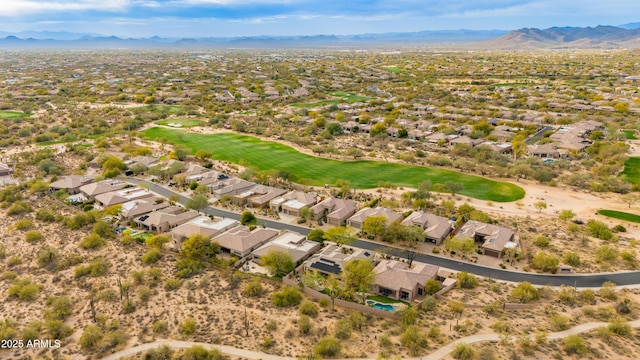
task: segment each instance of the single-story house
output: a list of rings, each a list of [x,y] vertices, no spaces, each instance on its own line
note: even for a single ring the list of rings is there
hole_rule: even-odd
[[[351,226],[357,229],[362,230],[362,226],[366,219],[370,217],[377,216],[382,216],[386,218],[386,225],[388,226],[394,222],[398,221],[402,218],[402,214],[396,212],[383,207],[371,208],[367,207],[362,209],[357,212],[346,221],[347,225]]]
[[[231,201],[238,205],[243,205],[248,204],[253,207],[259,208],[264,207],[273,199],[288,192],[284,189],[278,188],[262,185],[259,185],[250,189],[238,194],[231,196]]]
[[[65,190],[71,195],[80,193],[80,187],[93,181],[93,178],[87,176],[73,175],[69,175],[62,178],[50,184],[50,191]]]
[[[89,198],[93,198],[97,195],[114,191],[120,190],[127,186],[127,183],[122,181],[116,180],[104,180],[87,184],[80,187],[79,190]]]
[[[410,269],[408,263],[389,259],[386,259],[379,262],[374,269],[375,277],[372,288],[374,293],[400,300],[411,301],[417,298],[425,295],[424,287],[427,281],[436,278],[439,267],[423,263],[413,262]]]
[[[548,158],[559,158],[560,154],[557,148],[557,146],[551,143],[539,145],[528,145],[528,152],[530,156],[538,157],[543,159]]]
[[[271,239],[278,235],[278,231],[273,229],[263,228],[257,228],[252,231],[251,232],[247,226],[238,226],[212,238],[212,240],[220,244],[222,251],[242,258],[248,255],[253,251]]]
[[[317,194],[314,192],[306,192],[293,190],[270,201],[270,208],[275,211],[298,217],[302,208],[305,207],[311,207],[317,203]]]
[[[254,251],[253,252],[253,257],[256,260],[270,252],[270,251],[277,250],[283,251],[289,254],[295,264],[299,264],[310,257],[323,246],[318,242],[307,240],[305,236],[295,232],[286,231],[277,236]]]
[[[440,245],[452,231],[455,223],[450,219],[432,214],[421,212],[423,211],[415,211],[408,215],[402,222],[403,225],[410,226],[418,226],[424,230],[425,240],[435,243],[436,245]]]
[[[226,195],[230,196],[244,192],[256,186],[256,184],[239,178],[227,178],[216,181],[208,185],[209,189],[213,193],[215,198],[219,199]]]
[[[96,204],[105,208],[113,205],[122,204],[130,201],[152,197],[155,196],[147,190],[136,187],[132,187],[130,188],[126,188],[97,195],[95,197]]]
[[[465,239],[470,238],[477,242],[482,243],[481,247],[483,254],[501,258],[504,253],[505,248],[510,248],[517,247],[518,243],[515,239],[515,234],[513,230],[505,227],[481,222],[473,220],[469,220],[462,226],[457,234],[458,238]]]
[[[325,242],[326,246],[321,250],[304,262],[304,270],[307,271],[314,270],[327,275],[340,275],[343,269],[343,264],[349,261],[359,259],[372,259],[375,263],[376,253],[370,250],[345,246],[337,246],[336,244]]]
[[[216,222],[207,216],[199,216],[171,230],[171,235],[175,245],[178,245],[191,236],[195,234],[200,234],[206,236],[207,238],[211,238],[224,232],[240,225],[240,223],[236,220],[228,218],[220,219]]]
[[[145,156],[137,156],[135,157],[124,161],[124,164],[128,167],[126,168],[130,168],[138,164],[142,165],[146,168],[148,168],[154,165],[158,162],[159,158],[155,157]]]
[[[318,220],[326,216],[327,223],[336,226],[340,226],[345,225],[347,219],[355,213],[357,209],[357,203],[351,200],[331,198],[327,198],[312,207],[314,215],[314,220]]]
[[[169,203],[163,198],[153,196],[145,198],[139,199],[126,202],[121,205],[121,210],[120,214],[123,219],[128,220],[132,220],[137,217],[159,210],[169,207]]]
[[[166,232],[199,216],[198,212],[193,210],[185,211],[180,207],[172,206],[138,217],[135,221],[140,228],[161,233]]]

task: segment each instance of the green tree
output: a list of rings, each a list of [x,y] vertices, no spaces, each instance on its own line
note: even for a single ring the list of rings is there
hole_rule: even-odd
[[[425,283],[424,288],[426,294],[431,295],[435,294],[441,290],[441,286],[439,282],[434,279],[430,279]]]
[[[246,210],[242,212],[240,221],[242,225],[249,226],[255,226],[257,223],[257,219],[254,214],[250,211]]]
[[[366,299],[365,294],[373,283],[375,279],[374,267],[371,261],[364,259],[354,259],[343,264],[343,268],[342,277],[345,282],[345,286],[347,290],[353,293],[360,293],[362,296],[362,303]]]
[[[209,206],[208,198],[205,195],[201,194],[195,194],[187,201],[185,205],[187,209],[192,209],[199,212]]]
[[[291,255],[287,252],[278,250],[270,250],[268,253],[260,257],[260,265],[267,267],[272,274],[277,277],[282,277],[289,273],[295,269],[295,264],[292,259]]]
[[[324,233],[324,238],[325,240],[337,243],[339,246],[347,244],[355,241],[356,237],[355,229],[350,227],[338,226],[327,229]]]
[[[447,181],[444,185],[446,190],[452,194],[453,195],[454,195],[460,192],[464,189],[464,184],[459,182]]]
[[[333,274],[328,276],[324,284],[326,294],[330,297],[332,306],[332,311],[336,310],[335,309],[335,299],[340,296],[344,293],[344,284]]]
[[[164,244],[168,243],[172,240],[167,236],[158,234],[151,237],[146,240],[145,242],[148,247],[153,248],[160,250],[162,250],[164,246]]]
[[[547,208],[547,203],[544,201],[536,201],[538,202],[534,203],[534,206],[538,211],[540,214],[542,210]]]
[[[370,216],[363,222],[362,227],[364,232],[373,236],[378,240],[383,236],[387,229],[387,218],[384,216]]]
[[[316,229],[311,230],[307,236],[307,239],[311,241],[314,241],[322,243],[324,240],[324,231],[321,229],[316,228]]]

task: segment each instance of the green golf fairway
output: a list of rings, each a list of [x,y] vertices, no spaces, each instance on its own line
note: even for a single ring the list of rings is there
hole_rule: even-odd
[[[464,184],[464,188],[460,193],[477,199],[504,202],[514,201],[523,198],[525,194],[523,189],[513,184],[495,181],[454,171],[376,161],[341,161],[316,157],[301,153],[290,147],[279,143],[263,141],[254,137],[230,133],[208,134],[194,134],[178,130],[154,127],[143,131],[146,138],[152,140],[163,138],[174,144],[182,143],[194,153],[198,150],[203,149],[212,152],[212,158],[250,166],[260,170],[278,169],[286,171],[294,175],[296,182],[303,184],[321,186],[325,184],[334,184],[338,179],[347,180],[356,188],[375,188],[381,180],[404,186],[416,188],[421,181],[429,180],[434,184],[450,181]]]
[[[598,210],[597,212],[602,215],[613,218],[621,220],[626,221],[637,223],[640,223],[640,216],[638,215],[625,212],[618,211],[612,210]]]

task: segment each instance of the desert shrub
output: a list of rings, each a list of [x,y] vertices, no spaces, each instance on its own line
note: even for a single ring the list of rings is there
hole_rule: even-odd
[[[165,279],[164,286],[165,290],[170,291],[176,290],[176,289],[180,288],[181,284],[181,281],[178,279],[174,278],[170,278],[166,280]]]
[[[564,348],[567,353],[570,354],[584,355],[588,353],[589,349],[585,340],[581,336],[577,335],[568,335],[563,341]]]
[[[564,254],[563,258],[563,262],[574,267],[580,266],[581,262],[580,256],[577,252],[569,251]]]
[[[317,317],[319,311],[317,306],[312,302],[308,301],[306,301],[301,304],[299,309],[301,314],[309,316],[314,318]]]
[[[453,358],[460,360],[470,360],[474,358],[475,356],[475,352],[473,348],[469,345],[461,342],[455,345],[451,354]]]
[[[545,272],[549,272],[553,273],[557,270],[559,263],[559,259],[553,254],[547,253],[543,251],[540,251],[533,257],[532,262],[533,267]]]
[[[437,303],[434,297],[430,296],[426,296],[422,303],[421,302],[420,308],[425,311],[428,312],[432,311],[436,309]]]
[[[244,292],[247,296],[254,297],[260,297],[264,293],[264,289],[259,278],[255,278],[255,279],[246,284],[245,289],[244,287]]]
[[[142,302],[147,302],[151,297],[153,293],[152,293],[151,289],[146,286],[142,286],[138,288],[138,296]]]
[[[73,328],[67,325],[61,320],[49,320],[45,322],[45,326],[47,333],[50,338],[57,339],[61,339],[65,338],[69,336],[73,333]]]
[[[187,359],[196,359],[217,360],[221,360],[225,358],[219,350],[214,348],[214,349],[207,350],[203,346],[195,345],[185,350],[184,355],[180,358]]]
[[[540,298],[539,291],[531,283],[527,282],[520,282],[516,288],[512,290],[511,295],[515,300],[522,303],[526,303],[534,301]]]
[[[103,246],[106,244],[106,240],[99,235],[95,233],[92,233],[83,239],[80,243],[80,247],[86,250],[91,249],[95,249]]]
[[[73,312],[73,304],[70,298],[66,296],[59,297],[49,297],[46,302],[47,307],[44,313],[45,319],[50,320],[66,320]]]
[[[9,297],[14,297],[22,301],[32,301],[38,298],[39,295],[43,288],[43,285],[39,284],[32,283],[31,278],[25,278],[16,281],[11,285],[9,287],[7,291]]]
[[[104,336],[104,334],[101,328],[95,325],[88,325],[84,330],[79,340],[79,343],[82,349],[89,351],[95,350],[98,345]]]
[[[350,325],[346,320],[342,319],[340,319],[335,323],[334,330],[334,336],[339,339],[344,340],[348,339],[351,335],[352,329]]]
[[[33,223],[31,220],[27,219],[22,219],[18,221],[17,221],[15,225],[16,230],[27,230],[33,227]]]
[[[85,276],[97,277],[106,274],[108,270],[109,264],[107,260],[103,258],[96,258],[92,260],[86,265],[76,267],[74,274],[75,277],[78,278]]]
[[[624,250],[620,252],[620,257],[624,260],[632,263],[636,261],[636,252],[634,249],[630,249],[628,250]]]
[[[616,300],[617,298],[617,293],[615,287],[615,283],[607,281],[602,286],[598,291],[599,294],[602,298],[610,300]]]
[[[400,315],[400,321],[402,326],[405,327],[415,324],[419,314],[418,313],[417,309],[414,307],[410,307],[403,311]]]
[[[22,258],[18,256],[14,255],[8,259],[7,265],[10,267],[14,267],[18,265],[22,264]]]
[[[36,230],[31,230],[25,233],[25,240],[30,243],[33,243],[38,242],[44,240],[44,236],[40,231]]]
[[[298,320],[298,326],[299,334],[303,336],[308,335],[310,334],[312,329],[312,325],[310,317],[305,315],[301,315]]]
[[[152,326],[152,331],[156,334],[164,334],[168,332],[168,326],[167,322],[160,320],[158,320],[154,322]]]
[[[365,315],[358,311],[351,311],[348,316],[347,319],[351,327],[355,330],[360,331],[365,327],[367,323],[367,319]]]
[[[196,323],[194,319],[190,317],[185,319],[184,320],[184,321],[179,324],[180,333],[184,335],[190,335],[194,333],[196,329]]]
[[[610,320],[607,329],[612,333],[619,336],[628,336],[632,334],[632,329],[630,324],[623,319],[617,317]]]
[[[550,243],[550,239],[546,236],[542,234],[538,236],[537,236],[535,240],[534,241],[534,245],[535,245],[539,247],[548,247]]]
[[[549,320],[550,326],[552,330],[556,331],[560,331],[565,330],[569,328],[570,322],[571,319],[567,316],[562,315],[557,313],[554,313],[550,315]]]
[[[625,227],[623,225],[617,224],[619,225],[615,225],[612,229],[613,232],[625,232],[627,231]]]
[[[151,249],[141,256],[141,260],[146,264],[153,264],[160,260],[162,256],[162,255],[161,251],[155,248]]]
[[[426,337],[416,326],[412,325],[407,327],[403,333],[400,338],[400,342],[404,348],[406,348],[410,355],[415,356],[419,355],[422,350],[423,350],[428,346],[428,342]]]
[[[342,350],[342,346],[339,340],[333,337],[324,337],[318,341],[318,342],[314,347],[314,354],[323,358],[332,358],[338,356]]]
[[[302,297],[300,293],[297,289],[288,286],[279,291],[274,293],[272,299],[273,304],[278,307],[290,307],[298,305],[301,301]]]
[[[18,215],[25,214],[25,213],[33,211],[33,208],[27,203],[23,201],[18,201],[13,203],[7,210],[7,215]]]
[[[54,222],[55,220],[55,216],[50,210],[44,209],[39,209],[36,213],[35,219],[44,222]]]
[[[474,288],[478,286],[479,282],[476,276],[475,275],[464,272],[460,272],[457,276],[457,282],[456,286],[459,288],[465,288],[470,289]]]
[[[601,246],[596,249],[596,261],[601,262],[613,262],[617,259],[619,255],[618,250],[614,247],[610,245],[606,245]]]
[[[38,321],[35,321],[28,324],[23,329],[19,337],[25,341],[32,341],[40,338],[40,335],[42,331],[42,323]]]
[[[612,232],[605,223],[597,220],[588,220],[586,228],[590,235],[599,239],[606,240],[613,240],[614,236]]]

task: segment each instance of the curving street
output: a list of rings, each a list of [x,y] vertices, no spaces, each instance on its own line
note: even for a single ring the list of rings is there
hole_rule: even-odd
[[[559,286],[564,285],[585,288],[593,288],[600,287],[605,281],[610,281],[620,286],[640,285],[640,271],[609,273],[585,274],[572,274],[560,275],[527,273],[487,267],[429,254],[419,253],[414,260],[431,264],[441,267],[458,271],[462,271],[493,279],[512,282],[518,282],[527,281],[533,284],[543,286]],[[127,181],[133,184],[145,183],[149,190],[167,198],[172,195],[179,195],[178,203],[185,205],[189,198],[155,183],[149,181],[128,177]],[[261,224],[274,229],[286,229],[307,235],[311,229],[304,227],[263,218],[259,218]],[[202,212],[211,215],[239,220],[240,214],[212,207],[206,207]],[[359,239],[349,245],[352,246],[375,251],[385,245],[370,241]]]

